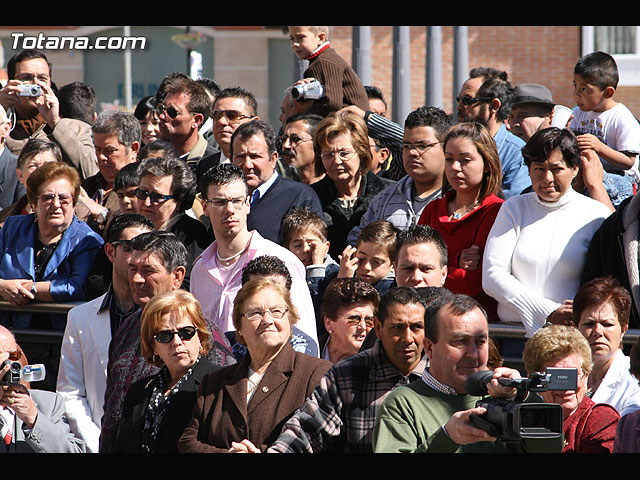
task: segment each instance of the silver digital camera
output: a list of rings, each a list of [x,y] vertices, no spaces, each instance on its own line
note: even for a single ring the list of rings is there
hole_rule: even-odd
[[[37,97],[42,95],[42,89],[40,85],[32,84],[22,84],[18,85],[19,91],[18,96],[25,97]]]

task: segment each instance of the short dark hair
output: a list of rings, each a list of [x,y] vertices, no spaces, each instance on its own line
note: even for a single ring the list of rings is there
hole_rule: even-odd
[[[92,126],[93,134],[98,133],[108,135],[115,135],[120,143],[129,149],[134,142],[141,143],[141,129],[139,121],[133,114],[127,112],[115,110],[108,110],[100,113]]]
[[[440,255],[441,268],[448,264],[448,248],[442,236],[438,231],[427,225],[413,225],[406,230],[399,233],[396,246],[396,259],[402,247],[406,245],[415,245],[425,243],[431,243],[435,245]]]
[[[187,268],[188,256],[186,248],[183,242],[174,233],[163,231],[154,230],[152,231],[143,233],[133,238],[131,242],[131,247],[133,250],[150,252],[156,255],[161,261],[167,272],[172,272],[179,267]]]
[[[250,279],[252,275],[263,277],[267,277],[273,275],[278,275],[284,277],[287,289],[291,290],[292,282],[292,278],[289,270],[283,260],[275,256],[265,255],[261,255],[248,262],[242,271],[241,281],[241,285],[246,284]]]
[[[574,75],[578,75],[583,77],[603,90],[608,87],[617,88],[619,80],[619,73],[615,59],[610,54],[600,51],[596,51],[588,54],[579,59],[574,68]]]
[[[247,140],[256,135],[261,134],[267,144],[269,156],[278,151],[277,150],[277,141],[275,129],[267,122],[259,119],[255,119],[239,125],[232,135],[230,143],[230,156],[233,157],[233,145],[236,139]]]
[[[256,116],[258,108],[256,98],[252,92],[241,87],[228,87],[223,89],[222,89],[216,97],[216,102],[221,99],[226,98],[237,98],[243,100],[247,106],[251,116]]]
[[[322,240],[326,242],[328,237],[328,228],[325,220],[316,213],[312,211],[307,207],[299,207],[293,209],[283,218],[281,228],[281,235],[282,245],[288,247],[292,237],[296,233],[301,231],[310,230],[314,231]]]
[[[208,188],[213,185],[218,186],[227,185],[233,182],[242,182],[244,185],[248,195],[249,187],[241,168],[231,163],[223,163],[210,168],[205,172],[200,181],[199,184],[200,191],[203,199],[207,199]]]
[[[285,126],[290,123],[300,121],[305,124],[307,128],[307,132],[312,136],[314,135],[317,128],[323,117],[319,115],[306,112],[298,112],[288,117],[285,122]]]
[[[155,96],[150,95],[143,98],[137,104],[133,114],[139,121],[144,120],[149,112],[153,112],[158,113],[157,108],[158,105]]]
[[[212,104],[211,99],[204,85],[189,78],[177,77],[166,85],[164,92],[163,102],[168,94],[178,94],[182,93],[188,97],[187,109],[192,113],[198,113],[204,116],[203,123],[208,119],[211,114],[212,108]]]
[[[580,148],[575,134],[569,129],[554,127],[550,127],[538,131],[531,137],[522,149],[522,155],[525,163],[529,168],[533,162],[543,162],[547,160],[553,151],[559,151],[569,167],[574,168],[580,166]]]
[[[141,180],[146,174],[158,177],[172,176],[171,192],[174,196],[180,212],[183,212],[192,207],[197,191],[197,183],[196,176],[191,167],[182,160],[168,157],[153,157],[140,161],[138,168],[138,174]]]
[[[108,226],[106,237],[106,241],[109,243],[119,240],[122,233],[126,228],[135,227],[146,228],[150,231],[154,231],[154,225],[148,218],[140,214],[134,213],[124,213],[115,216]]]
[[[179,154],[175,146],[165,140],[157,139],[141,147],[136,158],[140,161],[152,156],[162,156],[168,158],[179,158]]]
[[[127,188],[135,186],[139,186],[140,178],[137,170],[139,165],[137,162],[133,162],[126,165],[120,169],[114,177],[113,186],[114,191],[122,190]]]
[[[52,76],[52,64],[48,60],[46,56],[43,52],[33,49],[26,49],[19,52],[12,56],[9,60],[7,64],[7,75],[9,80],[15,79],[16,67],[17,64],[27,60],[38,58],[45,60],[48,65],[49,69],[49,75]]]
[[[418,292],[422,297],[426,305],[430,304],[437,299],[448,295],[452,295],[451,291],[444,287],[436,286],[428,286],[424,287],[415,287]]]
[[[214,79],[207,77],[201,77],[195,80],[204,86],[207,91],[215,98],[220,93],[221,89],[220,85]]]
[[[391,262],[394,263],[396,259],[396,247],[399,230],[390,222],[386,220],[376,220],[366,225],[359,233],[357,239],[357,247],[362,242],[372,243],[383,247]]]
[[[431,106],[421,106],[408,114],[405,120],[404,129],[411,129],[421,127],[432,127],[436,133],[438,140],[442,140],[446,132],[453,124],[451,116],[439,108]]]
[[[61,117],[74,119],[83,121],[90,125],[92,124],[96,113],[96,94],[94,89],[88,84],[79,81],[75,81],[61,87],[56,94],[59,100],[59,112]]]
[[[483,82],[476,95],[479,98],[483,98],[498,99],[501,103],[500,107],[496,113],[496,121],[501,122],[507,119],[513,105],[516,96],[514,87],[507,81],[497,77],[490,77]]]
[[[376,313],[379,305],[380,299],[378,291],[369,283],[357,277],[352,277],[348,278],[336,278],[328,284],[323,295],[321,305],[321,314],[335,320],[338,310],[342,307],[354,304],[360,302],[371,303]]]
[[[390,289],[381,297],[378,309],[378,319],[382,325],[385,321],[389,314],[389,307],[396,304],[405,305],[413,304],[420,305],[426,308],[426,305],[421,294],[414,287],[394,287]]]
[[[50,151],[57,161],[63,161],[62,151],[57,143],[44,138],[36,138],[34,137],[27,141],[27,142],[19,153],[17,161],[17,168],[22,169],[27,161],[39,153]]]
[[[498,78],[507,82],[508,78],[508,72],[492,67],[475,67],[470,70],[469,74],[469,78],[482,78],[486,79],[491,78]]]
[[[382,91],[379,87],[371,85],[364,86],[368,99],[375,99],[380,100],[384,105],[386,109],[388,106],[386,100]]]
[[[608,276],[593,279],[580,287],[574,298],[572,310],[574,325],[579,326],[582,314],[587,308],[599,306],[608,303],[612,306],[618,318],[619,323],[623,328],[628,325],[629,321],[632,302],[629,292],[613,277]]]
[[[480,303],[472,297],[462,294],[452,294],[443,295],[437,298],[428,305],[425,314],[425,337],[435,343],[438,341],[438,327],[439,313],[445,308],[449,308],[451,312],[454,316],[461,316],[466,314],[475,309],[479,309],[485,318],[488,319],[487,313]]]

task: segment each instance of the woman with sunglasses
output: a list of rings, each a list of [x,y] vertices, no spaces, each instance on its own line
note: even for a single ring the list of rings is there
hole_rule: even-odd
[[[248,281],[238,292],[235,298],[232,317],[238,343],[247,346],[247,354],[236,364],[217,371],[202,380],[202,384],[190,422],[179,441],[178,448],[181,453],[196,453],[261,452],[277,438],[283,425],[312,392],[331,365],[327,361],[294,350],[289,341],[293,325],[300,318],[286,287],[267,278],[256,278]]]
[[[64,330],[66,314],[32,314],[19,311],[31,302],[65,302],[85,299],[84,285],[94,258],[103,243],[103,239],[85,223],[76,218],[74,211],[80,193],[80,180],[76,169],[62,162],[53,161],[44,163],[30,174],[26,183],[27,196],[34,213],[8,217],[0,233],[0,296],[18,311],[14,313],[5,310],[0,315],[2,324],[9,328],[31,328]]]
[[[142,355],[148,363],[160,368],[157,374],[138,381],[129,387],[123,403],[122,422],[114,452],[125,453],[177,453],[177,441],[190,420],[198,389],[204,377],[220,368],[212,364],[207,358],[211,345],[211,337],[198,302],[190,293],[180,289],[153,297],[146,305],[141,315],[140,344]]]
[[[361,219],[375,196],[387,187],[396,182],[378,176],[372,172],[370,168],[372,157],[366,125],[363,118],[348,111],[339,111],[326,117],[318,126],[314,135],[313,142],[316,176],[326,174],[323,179],[311,185],[320,199],[327,222],[330,246],[329,254],[334,258],[339,258],[347,246],[347,237],[352,228],[359,225]]]
[[[502,174],[501,166],[496,145],[488,130],[478,122],[468,122],[455,125],[448,130],[443,141],[445,156],[444,173],[441,191],[443,195],[426,205],[417,224],[430,226],[441,234],[447,246],[448,252],[447,276],[444,286],[452,292],[472,296],[484,307],[490,320],[496,320],[497,301],[485,294],[482,288],[482,271],[480,261],[489,232],[504,201],[501,194]]]

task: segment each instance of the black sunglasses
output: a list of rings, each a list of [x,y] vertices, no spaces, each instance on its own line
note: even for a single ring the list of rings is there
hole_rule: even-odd
[[[150,192],[146,190],[140,188],[136,188],[135,192],[135,196],[141,200],[145,200],[146,198],[150,198],[151,202],[155,204],[165,203],[164,202],[170,199],[175,198],[175,195],[170,195],[162,194],[155,192]]]
[[[158,105],[157,109],[159,114],[166,112],[168,116],[172,119],[174,119],[182,113],[174,107],[170,106],[168,107],[162,103]]]
[[[168,330],[162,331],[156,333],[153,338],[160,343],[166,344],[172,341],[175,334],[182,340],[188,340],[192,338],[197,332],[197,328],[193,326],[187,326],[181,328],[176,331],[172,331]]]
[[[465,106],[470,106],[478,102],[487,102],[492,100],[492,98],[488,97],[471,97],[467,96],[461,97],[459,96],[455,98],[458,103],[462,103]]]

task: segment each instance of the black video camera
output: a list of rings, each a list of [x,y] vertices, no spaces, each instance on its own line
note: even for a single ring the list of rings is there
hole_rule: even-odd
[[[563,411],[561,405],[536,402],[522,402],[529,392],[540,392],[548,390],[577,390],[577,368],[549,368],[545,373],[535,373],[526,378],[515,379],[501,378],[497,380],[503,385],[516,388],[518,392],[515,400],[510,400],[495,398],[479,400],[475,405],[483,407],[487,410],[482,416],[471,415],[470,420],[475,426],[504,442],[518,442],[524,439],[541,439],[560,438],[563,433]],[[465,385],[468,394],[479,396],[487,395],[487,385],[493,377],[494,371],[481,371],[468,378]]]

